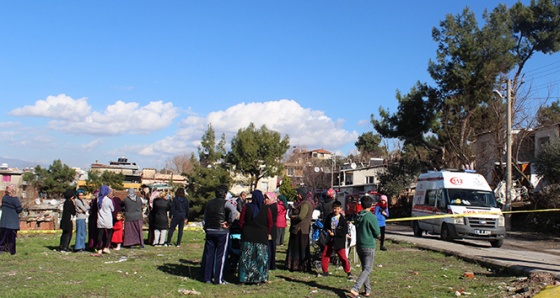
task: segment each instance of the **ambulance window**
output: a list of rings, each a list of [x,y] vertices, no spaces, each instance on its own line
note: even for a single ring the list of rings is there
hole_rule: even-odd
[[[435,205],[436,197],[436,190],[428,190],[426,196],[426,200],[425,204],[430,206],[434,206]]]
[[[447,207],[446,205],[446,201],[444,198],[442,190],[438,190],[436,193],[436,207],[440,209],[443,209]]]

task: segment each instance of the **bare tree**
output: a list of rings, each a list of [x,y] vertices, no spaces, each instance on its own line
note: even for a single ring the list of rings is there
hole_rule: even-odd
[[[166,161],[165,169],[170,171],[176,174],[188,174],[192,172],[194,166],[192,160],[192,154],[193,156],[192,152],[191,155],[184,153],[186,154],[182,154],[174,156]]]

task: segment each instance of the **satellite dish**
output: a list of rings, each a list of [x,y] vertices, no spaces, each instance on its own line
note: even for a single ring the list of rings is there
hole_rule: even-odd
[[[351,166],[352,169],[356,169],[357,165],[356,167],[356,163],[352,163]]]
[[[319,167],[315,167],[314,170],[315,172],[319,172],[320,170],[320,168]]]

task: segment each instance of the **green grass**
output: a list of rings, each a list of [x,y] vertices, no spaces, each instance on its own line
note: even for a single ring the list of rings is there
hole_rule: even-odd
[[[88,253],[61,253],[52,250],[58,245],[59,235],[19,235],[17,245],[18,253],[14,256],[4,253],[0,254],[0,297],[180,297],[179,289],[193,289],[201,293],[200,297],[342,297],[354,283],[347,281],[341,268],[331,265],[331,276],[318,278],[314,274],[289,272],[281,269],[270,272],[270,284],[258,286],[254,285],[238,285],[235,276],[231,275],[226,278],[231,284],[218,286],[204,283],[198,280],[204,235],[203,231],[185,231],[182,247],[154,247],[148,246],[144,249],[123,249],[101,257],[93,257]],[[505,286],[516,277],[491,271],[486,268],[438,253],[419,250],[408,244],[387,242],[387,252],[377,251],[372,276],[373,297],[454,297],[455,291],[461,290],[479,297],[501,297],[505,292]],[[286,245],[278,248],[277,263],[282,268]],[[358,276],[361,270],[356,263],[352,263],[354,276]],[[462,278],[465,271],[475,272],[475,278]],[[126,261],[116,262],[126,256]],[[353,253],[349,257],[353,261]]]

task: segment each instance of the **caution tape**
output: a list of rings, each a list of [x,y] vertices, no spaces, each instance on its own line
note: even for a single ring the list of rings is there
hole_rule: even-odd
[[[20,234],[54,234],[59,233],[62,231],[60,230],[21,230],[17,233]],[[195,231],[202,230],[202,227],[195,226],[193,227],[185,227],[184,230],[189,231]],[[72,231],[75,232],[75,231],[76,230]]]
[[[386,220],[386,222],[400,222],[407,221],[424,220],[431,219],[450,218],[471,217],[475,217],[481,215],[496,215],[505,214],[528,213],[553,212],[559,212],[560,209],[542,209],[540,210],[521,210],[513,211],[491,212],[466,213],[462,214],[448,214],[432,215],[411,217],[399,218],[391,218]],[[61,230],[21,230],[17,233],[22,234],[52,234],[59,233]],[[183,229],[193,231],[202,230],[201,226],[187,226]]]
[[[475,217],[481,215],[497,215],[506,214],[525,213],[548,212],[556,212],[560,211],[560,209],[543,209],[539,210],[520,210],[514,211],[492,212],[465,213],[463,214],[448,214],[432,215],[411,217],[401,218],[395,218],[387,219],[386,222],[398,222],[407,221],[424,220],[431,219],[450,218],[471,217]]]

